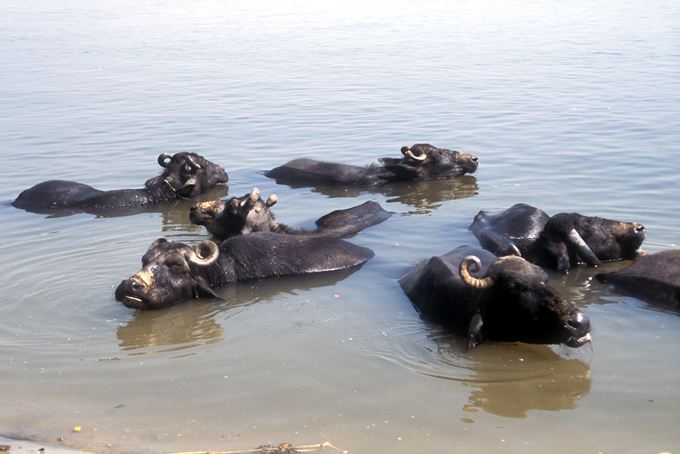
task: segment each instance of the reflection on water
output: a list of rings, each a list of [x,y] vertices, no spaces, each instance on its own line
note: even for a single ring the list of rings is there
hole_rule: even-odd
[[[225,340],[224,330],[221,323],[233,317],[250,305],[263,301],[275,300],[278,295],[294,294],[315,288],[334,285],[357,271],[359,267],[350,269],[300,276],[289,276],[277,278],[239,282],[227,286],[218,290],[219,299],[197,299],[159,310],[135,311],[134,318],[117,329],[120,349],[131,355],[141,355],[179,351],[196,348],[202,345],[218,343]]]
[[[471,391],[466,402],[461,402],[461,409],[467,413],[484,412],[508,418],[526,418],[530,410],[558,411],[578,408],[578,401],[590,393],[591,386],[589,362],[593,352],[591,344],[575,349],[564,346],[487,341],[472,351],[466,351],[465,337],[450,332],[447,328],[428,322],[429,328],[426,342],[419,353],[414,349],[415,340],[413,335],[403,340],[410,344],[396,346],[400,353],[407,353],[407,357],[401,356],[402,362],[421,374],[443,380],[459,382]],[[470,417],[465,417],[460,420],[467,423],[475,421]]]
[[[440,207],[442,203],[451,200],[464,199],[478,195],[478,187],[476,177],[467,175],[452,179],[442,180],[416,182],[405,184],[394,185],[383,189],[382,193],[387,199],[388,204],[397,202],[417,209],[411,214],[425,214],[433,211]]]
[[[220,311],[216,306],[205,301],[192,301],[181,306],[157,311],[137,311],[133,319],[118,328],[117,333],[121,350],[126,352],[130,355],[139,355],[178,351],[194,348],[202,345],[220,342],[224,340],[222,327],[215,319],[215,315]]]
[[[364,193],[382,194],[386,198],[386,203],[399,203],[416,209],[410,214],[425,214],[435,210],[447,201],[472,197],[478,195],[477,179],[473,176],[465,175],[451,179],[426,181],[402,182],[368,188],[350,187],[315,187],[311,192],[320,193],[332,198],[341,197],[356,197]]]
[[[532,346],[519,344],[514,346],[503,345],[497,362],[480,361],[471,368],[475,371],[475,378],[466,382],[466,386],[472,388],[468,403],[463,406],[463,411],[474,412],[480,410],[500,416],[512,418],[526,418],[529,411],[533,410],[556,411],[574,409],[578,406],[577,402],[589,393],[591,388],[590,366],[579,359],[570,358],[566,359],[554,353],[552,349],[546,346]]]
[[[559,411],[577,408],[577,401],[587,395],[591,390],[590,367],[582,358],[592,353],[591,345],[576,349],[535,344],[513,343],[488,341],[473,351],[466,352],[464,336],[444,335],[436,329],[428,337],[434,346],[429,364],[421,363],[415,368],[422,374],[446,380],[458,381],[471,389],[467,403],[462,404],[462,411],[473,413],[481,410],[495,415],[512,418],[526,418],[529,411],[534,410]],[[462,422],[475,422],[470,418],[462,418]],[[554,349],[560,350],[559,355]]]

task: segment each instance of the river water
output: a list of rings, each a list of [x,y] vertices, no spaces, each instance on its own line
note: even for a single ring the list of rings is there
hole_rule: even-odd
[[[466,354],[463,340],[440,326],[420,318],[396,282],[417,262],[464,244],[478,245],[468,227],[478,210],[501,210],[523,201],[550,213],[573,212],[641,223],[647,227],[646,252],[679,247],[680,145],[680,4],[676,1],[355,1],[59,1],[0,2],[0,148],[5,170],[0,186],[4,246],[0,274],[0,403],[0,434],[78,446],[105,453],[156,453],[243,450],[267,443],[305,445],[327,441],[351,453],[477,452],[518,453],[677,452],[680,445],[680,315],[676,310],[655,307],[592,280],[596,269],[578,269],[549,281],[592,318],[593,343],[583,348],[488,342]],[[194,244],[210,236],[188,220],[189,201],[121,216],[47,216],[24,212],[8,205],[20,191],[48,178],[72,179],[103,189],[135,188],[159,173],[158,154],[193,151],[225,167],[231,180],[200,199],[242,196],[254,187],[280,198],[273,210],[280,222],[308,228],[321,214],[373,200],[397,215],[350,240],[377,253],[361,270],[350,274],[246,283],[219,291],[224,301],[201,300],[151,313],[129,310],[113,299],[113,288],[138,270],[146,247],[159,236]],[[474,176],[369,191],[293,189],[265,178],[262,172],[297,156],[363,165],[399,155],[400,146],[424,142],[478,155],[481,164]]]

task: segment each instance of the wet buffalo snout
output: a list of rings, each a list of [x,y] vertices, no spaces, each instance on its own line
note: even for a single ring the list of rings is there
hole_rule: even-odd
[[[135,294],[140,292],[144,292],[146,289],[145,285],[131,278],[121,281],[115,293],[117,297],[131,294]]]
[[[575,316],[571,318],[567,321],[567,325],[572,328],[576,332],[580,334],[584,334],[590,332],[590,321],[588,316],[581,312],[578,312]]]

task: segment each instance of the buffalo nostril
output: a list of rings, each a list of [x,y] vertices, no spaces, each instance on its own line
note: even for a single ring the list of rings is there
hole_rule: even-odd
[[[590,326],[589,318],[584,314],[579,312],[575,317],[571,318],[567,321],[567,325],[572,328],[579,331],[583,330],[588,331]]]
[[[136,281],[132,280],[131,286],[133,290],[139,290],[143,288],[144,286]]]
[[[471,158],[472,162],[476,162],[474,163],[478,162],[478,157],[475,156]]]
[[[635,229],[635,230],[637,233],[641,233],[645,232],[645,227],[642,225],[638,225]]]

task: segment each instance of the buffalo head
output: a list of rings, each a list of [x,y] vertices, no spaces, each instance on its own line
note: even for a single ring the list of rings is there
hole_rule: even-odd
[[[436,256],[421,262],[399,281],[404,291],[414,305],[423,315],[440,322],[467,336],[467,348],[471,349],[486,339],[552,344],[563,343],[572,347],[578,347],[590,341],[590,323],[588,317],[557,291],[547,285],[547,274],[540,268],[517,256],[499,258],[484,249],[462,246],[441,256]]]
[[[249,193],[240,198],[234,197],[228,200],[222,200],[203,202],[193,205],[190,210],[190,219],[193,224],[205,226],[210,233],[217,238],[224,239],[238,235],[261,231],[277,231],[278,225],[269,209],[278,202],[276,195],[272,195],[265,201],[261,199],[259,190],[255,188]]]
[[[603,262],[625,259],[632,259],[644,253],[640,248],[646,236],[646,231],[643,225],[633,222],[623,222],[594,217],[585,216],[575,213],[562,213],[554,216],[547,222],[538,240],[538,246],[556,266],[559,272],[567,272],[570,266],[584,262],[591,266],[598,266]]]
[[[142,258],[143,269],[130,278],[121,282],[115,292],[115,297],[129,308],[142,309],[154,309],[167,306],[175,302],[197,297],[216,297],[215,293],[204,276],[207,270],[217,259],[219,255],[218,247],[213,242],[207,241],[202,242],[194,248],[162,238],[152,243]]]
[[[464,257],[459,266],[459,276],[466,285],[486,294],[485,303],[473,318],[468,333],[468,340],[474,345],[478,334],[483,330],[491,337],[502,340],[549,344],[563,343],[571,347],[579,347],[590,341],[590,323],[588,317],[579,310],[557,291],[546,284],[548,276],[542,269],[519,257],[511,256],[501,257],[489,266],[484,278],[473,278],[469,272],[481,270],[481,261],[475,256]]]
[[[479,163],[478,158],[474,155],[461,153],[457,151],[438,148],[428,144],[416,144],[411,147],[405,146],[401,148],[403,159],[387,158],[378,159],[386,169],[396,175],[398,179],[409,180],[433,180],[453,178],[468,173],[475,173]]]
[[[159,155],[158,160],[159,165],[165,169],[162,175],[151,179],[146,182],[147,188],[163,183],[168,185],[180,198],[189,198],[206,192],[218,184],[228,182],[228,175],[222,167],[211,162],[196,153],[182,152],[173,155],[166,153]]]

